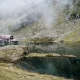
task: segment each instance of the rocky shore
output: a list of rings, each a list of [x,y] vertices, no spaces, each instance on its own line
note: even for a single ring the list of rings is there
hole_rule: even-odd
[[[9,46],[0,47],[0,60],[14,61],[19,59],[23,57],[27,54],[28,54],[28,47],[27,47],[23,45],[7,45]]]
[[[1,47],[0,48],[0,79],[3,80],[74,80],[72,79],[67,79],[63,77],[56,76],[54,75],[42,74],[38,72],[36,72],[37,68],[36,70],[32,70],[32,68],[35,68],[33,67],[37,65],[31,65],[27,63],[30,63],[28,62],[33,63],[30,57],[32,57],[32,58],[34,62],[36,58],[39,58],[39,60],[41,56],[42,57],[45,59],[47,57],[56,57],[54,58],[59,57],[61,56],[57,54],[58,55],[54,54],[49,54],[51,55],[47,54],[45,54],[31,53],[33,54],[29,53],[28,55],[28,47],[27,47],[23,45],[7,45],[9,46]],[[26,67],[26,69],[21,67],[21,64]],[[25,57],[27,60],[31,60],[26,62]],[[70,57],[74,57],[76,56],[72,56]],[[24,65],[27,64],[26,66]],[[25,64],[22,64],[23,63]]]

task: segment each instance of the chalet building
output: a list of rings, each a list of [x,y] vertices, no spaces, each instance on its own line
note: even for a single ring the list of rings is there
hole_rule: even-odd
[[[19,41],[15,39],[14,38],[12,35],[0,35],[0,46],[11,45],[17,45]]]

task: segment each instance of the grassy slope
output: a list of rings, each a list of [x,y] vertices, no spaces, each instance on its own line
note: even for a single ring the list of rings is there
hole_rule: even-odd
[[[80,0],[76,0],[73,8],[70,12],[70,19],[72,19],[74,21],[75,25],[74,24],[75,27],[70,34],[69,34],[65,37],[65,41],[78,42],[80,41]],[[77,13],[79,16],[79,18],[76,17]]]
[[[75,23],[75,27],[72,31],[72,33],[71,31],[68,35],[67,34],[64,38],[65,41],[74,42],[79,42],[80,40],[80,20],[76,20]]]
[[[36,73],[31,72],[19,69],[15,67],[11,67],[13,66],[11,64],[1,63],[0,64],[0,80],[67,80],[61,77],[57,77],[48,75],[43,75]]]

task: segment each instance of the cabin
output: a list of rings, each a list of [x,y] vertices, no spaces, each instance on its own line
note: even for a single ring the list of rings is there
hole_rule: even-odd
[[[11,45],[18,45],[19,43],[19,41],[15,39],[14,38],[12,35],[0,35],[0,46]]]

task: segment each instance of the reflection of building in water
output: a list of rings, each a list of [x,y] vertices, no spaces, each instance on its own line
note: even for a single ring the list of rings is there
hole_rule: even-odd
[[[0,35],[0,46],[11,45],[17,45],[19,41],[15,39],[14,38],[12,35]]]

